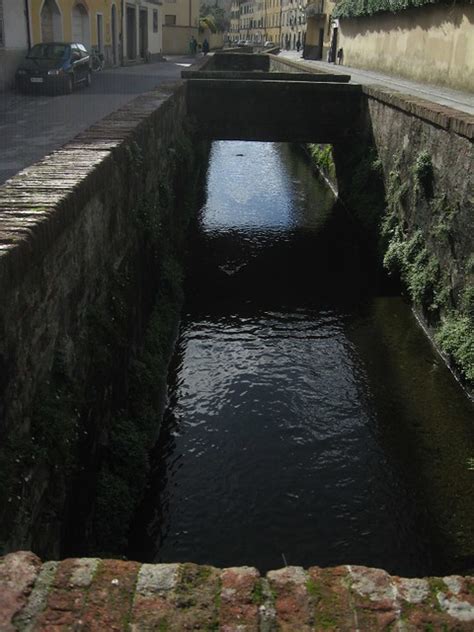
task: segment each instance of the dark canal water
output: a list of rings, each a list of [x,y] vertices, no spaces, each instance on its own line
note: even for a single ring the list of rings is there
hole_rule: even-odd
[[[150,488],[133,533],[132,556],[150,561],[191,561],[219,566],[254,565],[263,571],[289,564],[314,565],[367,564],[405,575],[421,575],[470,566],[473,537],[472,473],[466,463],[474,454],[473,407],[433,351],[402,298],[384,295],[374,281],[349,214],[335,205],[329,192],[314,176],[303,158],[282,145],[219,141],[213,145],[207,181],[207,200],[201,212],[188,267],[187,300],[170,380],[169,403],[156,453]]]

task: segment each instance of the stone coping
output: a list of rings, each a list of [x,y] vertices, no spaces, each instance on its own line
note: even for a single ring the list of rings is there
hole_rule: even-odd
[[[268,72],[256,70],[252,71],[244,71],[218,70],[214,71],[208,70],[185,70],[181,72],[182,79],[246,79],[271,80],[290,81],[328,82],[345,83],[350,82],[350,75],[323,73],[293,72],[270,71]]]
[[[161,115],[163,105],[176,90],[177,86],[171,84],[139,96],[121,108],[80,133],[65,145],[49,154],[36,163],[24,169],[0,186],[0,291],[13,284],[35,263],[36,257],[44,254],[66,226],[73,222],[76,216],[106,180],[116,156],[132,143],[146,137],[150,120]]]
[[[474,140],[474,116],[446,106],[418,97],[400,92],[391,90],[378,85],[363,85],[362,88],[363,93],[370,98],[388,105],[429,122],[448,131],[453,132],[470,140]]]
[[[0,558],[0,631],[5,632],[42,632],[86,630],[90,632],[146,632],[182,632],[186,630],[236,632],[302,632],[335,630],[343,632],[389,630],[470,631],[474,630],[474,578],[458,576],[439,578],[408,579],[392,576],[383,570],[350,565],[327,568],[312,567],[308,569],[292,566],[268,572],[264,577],[253,567],[217,568],[192,564],[141,564],[137,562],[91,558],[71,559],[43,563],[34,553],[21,551]]]

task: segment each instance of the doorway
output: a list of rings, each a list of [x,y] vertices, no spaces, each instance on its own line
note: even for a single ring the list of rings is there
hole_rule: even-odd
[[[104,34],[103,29],[103,15],[101,14],[97,14],[97,46],[99,53],[103,53]]]
[[[116,6],[112,4],[111,15],[111,24],[112,46],[112,59],[113,65],[118,65],[118,53],[117,46],[118,42],[117,33],[117,17]]]
[[[50,42],[59,41],[63,40],[62,33],[61,14],[55,0],[45,0],[41,12],[41,32],[42,42]]]
[[[140,58],[145,59],[147,58],[148,50],[148,9],[141,8],[139,15],[139,52]]]
[[[316,59],[321,59],[323,58],[323,54],[324,34],[324,28],[320,28],[319,31],[319,38],[317,55]]]
[[[90,46],[90,27],[88,11],[83,4],[79,3],[74,6],[72,10],[72,37],[73,41],[81,43],[88,49]]]
[[[126,26],[127,48],[127,57],[130,61],[136,59],[137,54],[136,49],[136,11],[135,7],[127,6],[126,15]]]

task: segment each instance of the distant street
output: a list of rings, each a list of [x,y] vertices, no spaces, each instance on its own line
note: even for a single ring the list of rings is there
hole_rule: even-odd
[[[154,89],[156,86],[178,80],[183,67],[190,65],[194,60],[183,57],[172,57],[169,61],[107,70],[93,74],[93,82],[91,88],[79,88],[70,95],[58,96],[51,96],[43,94],[33,95],[23,95],[12,92],[0,94],[0,184],[28,165],[32,164],[48,153],[64,144],[80,132],[142,93]]]
[[[58,96],[40,95],[23,95],[12,92],[0,95],[0,184],[28,165],[32,164],[48,153],[60,147],[80,132],[140,94],[150,90],[161,84],[178,80],[182,69],[192,64],[196,60],[186,57],[170,57],[168,61],[107,70],[94,74],[91,88],[79,88],[71,95]],[[368,70],[363,70],[316,61],[302,60],[301,54],[294,51],[282,51],[281,56],[304,64],[312,68],[352,74],[352,82],[367,84],[376,84],[424,98],[474,115],[474,95],[442,87],[426,85]]]
[[[442,86],[438,86],[417,82],[371,70],[361,69],[319,61],[303,60],[300,53],[293,51],[281,51],[280,55],[291,60],[300,62],[311,68],[334,72],[340,72],[344,74],[350,74],[352,83],[379,85],[401,92],[415,96],[474,115],[474,94],[451,89]]]

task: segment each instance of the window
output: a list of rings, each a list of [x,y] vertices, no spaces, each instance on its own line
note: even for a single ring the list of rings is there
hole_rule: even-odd
[[[158,32],[158,12],[157,10],[153,10],[153,32],[156,33]]]
[[[165,15],[165,25],[169,26],[170,25],[176,25],[176,15]]]

